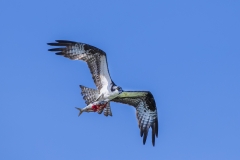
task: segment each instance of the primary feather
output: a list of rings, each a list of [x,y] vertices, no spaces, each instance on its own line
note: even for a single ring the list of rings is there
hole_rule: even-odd
[[[138,120],[138,124],[140,131],[141,138],[143,135],[143,144],[145,144],[147,137],[149,128],[151,127],[152,129],[152,141],[153,147],[155,144],[155,135],[157,138],[158,134],[158,125],[157,110],[155,101],[151,92],[147,91],[129,91],[127,92],[123,92],[116,98],[111,101],[127,104],[135,107],[136,111],[136,115]]]
[[[71,41],[61,40],[56,40],[57,43],[48,43],[48,45],[53,46],[60,46],[60,48],[56,48],[50,49],[48,50],[56,52],[56,55],[60,55],[69,58],[73,60],[82,60],[86,62],[89,68],[93,79],[99,91],[100,90],[104,87],[108,87],[112,82],[108,69],[106,54],[105,52],[93,46],[83,43]]]
[[[84,109],[76,108],[80,111],[79,115],[84,111],[98,112],[100,115],[103,111],[105,116],[112,116],[110,101],[126,104],[133,106],[136,110],[136,114],[141,137],[143,137],[143,143],[145,145],[148,134],[149,128],[153,129],[152,130],[152,141],[153,147],[155,144],[155,139],[158,135],[158,120],[156,104],[153,95],[148,91],[127,91],[123,92],[123,90],[113,82],[110,76],[108,68],[106,53],[100,49],[90,45],[83,43],[71,41],[63,40],[57,40],[53,43],[48,43],[48,45],[57,47],[48,50],[51,51],[56,52],[56,55],[60,55],[68,58],[74,60],[81,60],[86,62],[90,70],[93,79],[97,89],[93,89],[80,85],[82,95],[84,100],[87,105]],[[97,105],[100,109],[96,109]],[[91,107],[95,107],[92,111]],[[100,106],[103,104],[105,106]]]

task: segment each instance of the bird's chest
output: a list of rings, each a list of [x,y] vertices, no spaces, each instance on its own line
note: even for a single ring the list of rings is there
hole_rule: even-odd
[[[104,99],[109,99],[109,100],[113,99],[117,97],[119,93],[116,91],[112,92],[108,90],[102,90],[101,94],[102,94]]]

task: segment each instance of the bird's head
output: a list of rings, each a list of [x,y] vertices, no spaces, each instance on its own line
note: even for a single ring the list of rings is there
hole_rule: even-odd
[[[120,95],[123,91],[122,88],[119,86],[114,85],[111,90],[114,92],[118,92]]]

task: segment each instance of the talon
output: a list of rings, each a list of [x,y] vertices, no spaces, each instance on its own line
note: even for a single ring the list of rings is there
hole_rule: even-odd
[[[105,108],[107,104],[107,103],[103,105],[103,108]]]

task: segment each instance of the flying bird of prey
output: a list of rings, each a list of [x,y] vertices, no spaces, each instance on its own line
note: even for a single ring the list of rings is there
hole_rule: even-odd
[[[86,62],[90,70],[93,79],[97,89],[93,89],[80,85],[82,95],[87,105],[84,109],[76,108],[80,111],[79,115],[83,112],[98,112],[100,115],[103,111],[105,116],[112,116],[110,105],[110,101],[117,102],[130,105],[136,108],[136,114],[138,121],[138,125],[140,129],[140,134],[143,139],[143,144],[145,144],[150,126],[152,130],[152,141],[153,147],[155,144],[155,136],[158,137],[158,121],[156,104],[153,95],[148,91],[123,91],[121,87],[116,85],[111,78],[109,73],[106,54],[104,51],[93,46],[83,43],[71,41],[63,40],[57,40],[53,43],[46,43],[49,45],[59,47],[50,49],[48,50],[56,52],[56,55],[60,55],[68,58],[74,60],[81,60]]]

